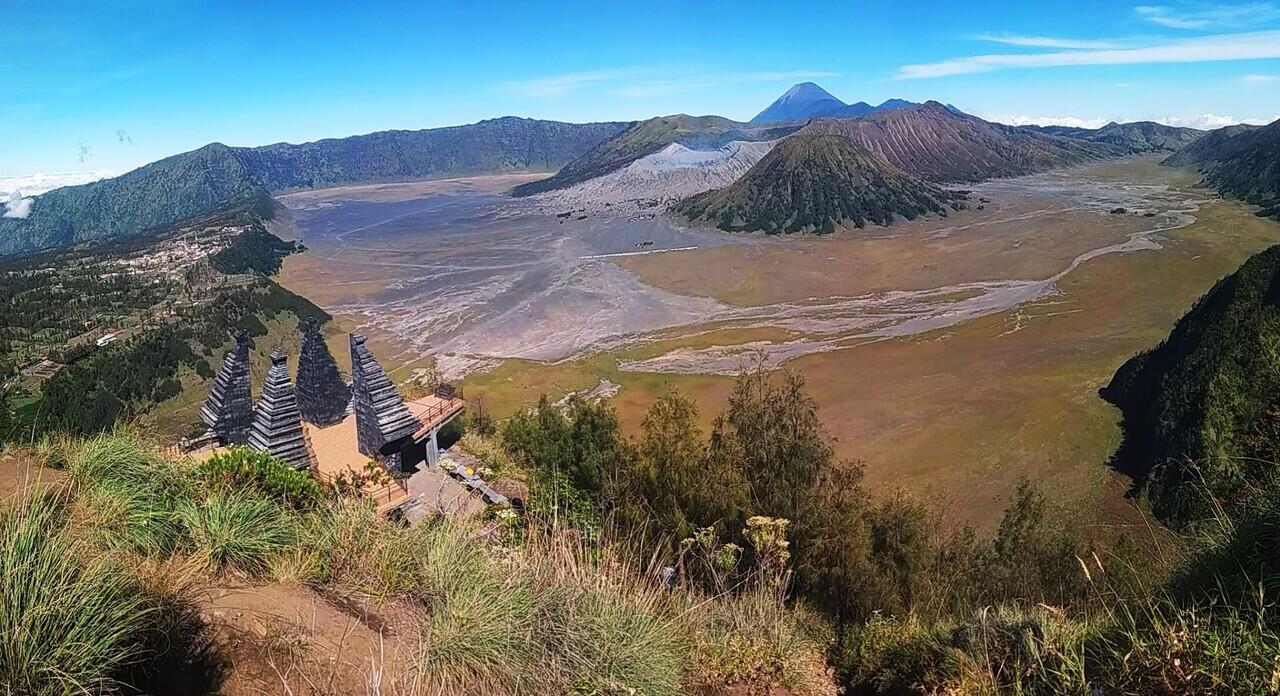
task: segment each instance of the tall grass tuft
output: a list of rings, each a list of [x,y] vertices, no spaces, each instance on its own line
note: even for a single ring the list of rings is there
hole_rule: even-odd
[[[295,557],[279,561],[280,572],[288,572],[290,564],[313,582],[320,582],[381,601],[399,595],[417,595],[423,591],[422,574],[423,554],[419,537],[424,531],[403,529],[377,514],[366,500],[335,500],[323,505],[303,518],[299,533],[299,548]]]
[[[731,689],[767,693],[773,686],[781,686],[797,696],[835,693],[824,647],[831,642],[830,629],[823,620],[802,606],[788,607],[777,600],[776,595],[766,588],[751,588],[737,596],[721,596],[712,601],[703,601],[690,608],[687,624],[697,629],[689,632],[694,636],[689,682],[700,689],[712,692]]]
[[[153,556],[167,556],[181,546],[183,530],[176,515],[178,504],[192,494],[192,481],[186,473],[160,457],[156,452],[134,437],[120,434],[107,434],[88,440],[71,455],[69,462],[70,473],[84,494],[90,525],[109,547],[127,549]]]
[[[689,642],[682,616],[666,591],[635,571],[646,566],[628,557],[623,547],[587,548],[573,535],[553,532],[547,535],[534,535],[527,540],[528,576],[535,601],[535,627],[542,654],[541,668],[554,687],[588,693],[640,693],[657,695],[680,693]]]
[[[59,494],[47,493],[35,496],[22,510],[0,512],[0,694],[52,695],[95,693],[112,687],[112,677],[125,665],[142,657],[140,635],[154,611],[128,574],[108,558],[87,553],[84,545],[64,530],[67,500]]]
[[[205,567],[216,574],[234,570],[253,576],[267,570],[270,561],[295,540],[294,523],[272,502],[249,494],[237,492],[216,492],[199,501],[181,501],[177,511],[177,515],[197,557],[203,560]]]
[[[469,539],[467,528],[443,521],[421,533],[423,580],[429,614],[422,624],[418,666],[424,680],[433,688],[445,693],[463,692],[482,684],[491,692],[538,693],[529,690],[541,680],[532,670],[539,648],[533,641],[533,598],[524,575],[516,566],[502,567]]]

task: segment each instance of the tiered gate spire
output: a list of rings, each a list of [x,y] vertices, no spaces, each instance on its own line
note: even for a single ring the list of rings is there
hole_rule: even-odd
[[[365,345],[365,337],[353,332],[350,336],[350,348],[352,368],[352,398],[356,421],[358,451],[366,456],[382,459],[389,468],[398,468],[398,453],[384,456],[378,451],[387,443],[412,435],[420,425],[405,406],[403,399],[382,368]]]
[[[248,357],[248,335],[242,330],[235,333],[235,345],[225,354],[223,362],[215,377],[209,396],[200,411],[201,419],[224,445],[245,444],[248,439],[251,417],[250,368]]]
[[[296,383],[297,403],[302,419],[319,427],[325,427],[341,421],[347,412],[351,399],[351,388],[342,378],[335,361],[319,331],[319,323],[309,317],[301,322],[302,338]]]
[[[283,349],[277,346],[271,355],[271,366],[268,371],[261,395],[253,412],[252,426],[248,438],[249,448],[265,452],[287,463],[297,469],[307,469],[312,462],[304,434],[297,401],[288,370],[287,356]]]

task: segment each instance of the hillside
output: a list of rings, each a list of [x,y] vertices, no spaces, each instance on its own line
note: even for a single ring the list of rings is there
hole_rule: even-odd
[[[35,198],[26,219],[0,218],[0,256],[131,235],[240,206],[270,209],[268,193],[233,148],[216,143],[191,152],[173,156],[142,167],[115,178],[78,186],[56,189]]]
[[[1125,442],[1116,463],[1142,484],[1157,516],[1179,525],[1202,516],[1208,508],[1208,495],[1229,506],[1250,488],[1271,477],[1272,462],[1279,460],[1280,419],[1280,249],[1279,245],[1254,256],[1234,273],[1220,281],[1199,300],[1160,345],[1125,362],[1102,393],[1124,412]]]
[[[1280,219],[1280,120],[1264,127],[1235,126],[1214,131],[1199,141],[1169,157],[1165,163],[1175,166],[1186,166],[1196,168],[1204,175],[1204,182],[1219,190],[1222,194],[1241,199],[1262,207],[1258,214]]]
[[[974,182],[997,177],[1018,176],[1113,156],[1114,152],[1107,146],[1068,139],[989,122],[958,112],[932,100],[922,105],[876,112],[855,120],[820,119],[807,124],[799,133],[840,135],[850,139],[903,171],[933,182]]]
[[[1163,163],[1170,166],[1193,167],[1245,152],[1250,149],[1250,138],[1235,140],[1235,136],[1250,133],[1261,127],[1241,124],[1217,129],[1209,132],[1196,141],[1182,148],[1165,159]]]
[[[807,135],[785,138],[737,181],[726,188],[694,196],[678,204],[672,210],[694,222],[709,222],[728,231],[761,230],[771,233],[807,231],[832,232],[838,226],[863,227],[868,224],[887,225],[898,215],[910,219],[926,213],[944,213],[953,195],[893,168],[847,138],[828,135]]]
[[[501,118],[464,126],[414,131],[390,131],[296,145],[279,144],[256,148],[235,148],[216,143],[149,164],[120,176],[80,186],[57,189],[35,198],[27,218],[0,218],[0,255],[15,254],[141,233],[241,207],[258,209],[264,217],[270,217],[269,194],[286,190],[357,183],[420,179],[493,172],[554,170],[626,127],[623,123],[574,124],[514,118]]]
[[[421,179],[516,171],[554,171],[624,129],[628,123],[614,122],[579,124],[511,117],[503,117],[467,125],[414,131],[395,130],[294,145],[285,143],[237,150],[248,169],[271,192],[359,183]]]
[[[774,141],[754,142],[734,141],[714,150],[696,150],[674,143],[655,153],[641,158],[614,172],[582,182],[571,187],[538,195],[538,199],[555,206],[593,210],[608,208],[614,213],[619,209],[660,207],[698,193],[727,186],[738,179],[774,147]]]
[[[696,150],[715,149],[733,141],[763,141],[774,140],[795,131],[798,125],[779,125],[760,127],[733,121],[717,116],[691,116],[680,114],[637,122],[615,136],[601,143],[565,166],[552,177],[520,185],[513,190],[513,195],[524,196],[567,187],[618,170],[643,157],[653,154],[674,143]]]
[[[1045,134],[1111,146],[1120,154],[1137,154],[1155,152],[1174,152],[1187,146],[1204,136],[1206,132],[1195,129],[1169,126],[1149,121],[1124,123],[1110,123],[1098,129],[1090,129],[1061,126],[1027,126],[1026,128]]]

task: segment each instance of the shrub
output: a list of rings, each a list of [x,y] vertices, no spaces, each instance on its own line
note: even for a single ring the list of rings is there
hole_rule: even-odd
[[[1046,694],[1090,693],[1085,674],[1085,648],[1087,633],[1083,625],[1069,620],[1054,608],[1040,606],[1028,611],[1012,607],[984,608],[966,620],[925,624],[913,617],[894,619],[875,617],[862,626],[852,628],[843,636],[837,660],[848,684],[875,693],[895,694],[913,690],[962,694]]]
[[[268,566],[269,561],[293,541],[295,536],[292,521],[272,502],[243,493],[214,492],[201,501],[183,501],[178,509],[178,516],[197,556],[202,559],[207,569],[216,572],[236,570],[252,575],[264,571]]]
[[[322,488],[308,473],[297,470],[264,452],[252,450],[245,447],[233,447],[227,452],[214,455],[200,464],[197,469],[207,485],[211,488],[225,491],[242,490],[251,490],[299,509],[308,509],[316,506],[324,496]]]
[[[482,464],[495,472],[501,474],[506,473],[514,467],[510,456],[502,446],[495,438],[473,432],[467,432],[458,443],[460,448],[480,460]]]
[[[1180,607],[1165,598],[1151,600],[1121,614],[1115,625],[1094,649],[1093,669],[1101,685],[1127,693],[1190,696],[1226,693],[1239,694],[1276,693],[1280,688],[1280,671],[1277,667],[1277,657],[1280,653],[1280,635],[1269,623],[1268,611],[1273,608],[1264,591],[1250,599],[1242,598],[1239,604],[1228,603],[1199,607]]]
[[[824,650],[831,637],[821,620],[803,607],[788,608],[766,590],[754,589],[737,596],[724,596],[693,608],[686,621],[694,641],[687,683],[700,690],[714,692],[773,693],[772,688],[780,685],[796,696],[835,693]]]
[[[7,694],[56,695],[98,692],[109,687],[116,672],[142,656],[140,635],[153,610],[127,573],[108,557],[86,552],[85,545],[63,530],[66,502],[52,493],[34,497],[23,510],[0,513],[0,691]]]

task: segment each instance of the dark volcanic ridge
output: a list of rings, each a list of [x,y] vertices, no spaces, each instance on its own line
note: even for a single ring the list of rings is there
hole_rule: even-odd
[[[842,136],[805,134],[789,137],[776,146],[737,181],[726,188],[690,197],[673,208],[673,212],[691,221],[710,223],[726,231],[764,231],[768,233],[814,232],[829,233],[841,227],[862,228],[868,224],[887,225],[899,217],[910,219],[930,213],[945,214],[948,208],[959,206],[960,194],[949,192],[893,167],[853,141]]]

